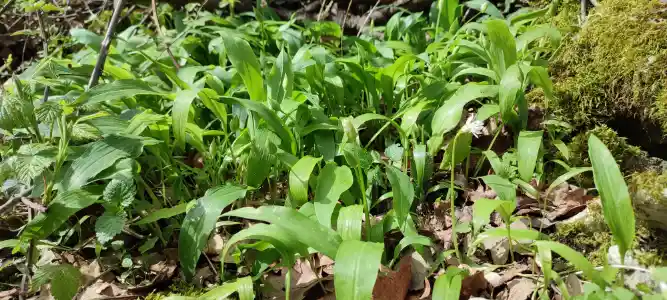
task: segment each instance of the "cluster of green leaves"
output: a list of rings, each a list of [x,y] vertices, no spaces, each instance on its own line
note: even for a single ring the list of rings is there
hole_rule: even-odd
[[[472,227],[477,237],[473,245],[493,236],[532,241],[546,271],[552,250],[582,268],[587,268],[560,246],[548,241],[540,231],[511,229],[518,185],[526,194],[539,194],[529,183],[541,168],[542,131],[527,131],[528,113],[525,91],[540,87],[549,99],[553,91],[544,61],[560,39],[558,31],[538,21],[546,10],[521,11],[505,16],[488,1],[440,1],[436,2],[428,19],[420,13],[394,15],[384,27],[372,29],[385,35],[344,36],[337,23],[281,21],[270,8],[258,8],[251,14],[225,18],[195,9],[164,16],[167,42],[155,39],[143,25],[129,26],[116,35],[99,86],[87,87],[88,79],[97,58],[102,37],[81,28],[70,31],[81,49],[68,57],[49,56],[12,80],[0,103],[0,127],[9,143],[2,148],[2,175],[16,184],[28,186],[49,208],[26,225],[14,247],[22,252],[29,243],[52,238],[85,208],[92,207],[98,254],[130,227],[150,234],[140,251],[146,252],[159,240],[165,247],[177,233],[181,271],[191,279],[210,235],[217,228],[240,218],[262,222],[235,232],[222,249],[221,281],[236,276],[224,259],[231,254],[238,263],[249,252],[259,252],[249,276],[230,281],[201,297],[215,299],[237,292],[242,300],[254,297],[253,281],[272,268],[291,265],[315,252],[334,258],[336,295],[342,299],[370,299],[380,264],[392,265],[409,246],[420,252],[432,242],[418,233],[412,211],[430,192],[433,171],[450,171],[452,176],[457,165],[470,159],[475,126],[487,120],[498,120],[497,136],[505,125],[518,136],[516,151],[501,158],[491,151],[484,152],[496,173],[482,178],[500,197],[477,201]],[[622,180],[614,163],[593,160],[593,169],[607,219],[623,254],[632,242],[634,231],[618,214],[631,208],[629,198],[619,194]],[[436,280],[434,295],[456,294],[465,271],[452,268]],[[390,256],[383,245],[386,232],[399,232],[404,236]],[[508,227],[484,230],[494,209],[500,213]],[[449,194],[456,231],[463,231],[471,224],[458,224],[454,215],[455,183],[450,179]],[[462,24],[462,12],[469,7],[480,12],[476,19]],[[607,281],[596,281],[598,272],[582,269],[604,293]],[[592,141],[592,156],[603,157],[605,146]],[[76,277],[68,268],[44,269],[44,274],[64,273]],[[544,287],[558,274],[545,271]],[[51,95],[45,103],[39,100],[46,87]],[[59,243],[68,245],[71,234],[62,235]],[[474,107],[478,113],[468,118],[464,113]],[[565,182],[572,170],[552,183]],[[69,298],[72,287],[56,299]],[[439,166],[434,162],[443,153]]]

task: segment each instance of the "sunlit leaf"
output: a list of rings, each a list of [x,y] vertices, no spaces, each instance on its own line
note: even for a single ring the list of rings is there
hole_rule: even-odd
[[[335,256],[336,263],[334,267],[335,276],[334,277],[334,285],[336,289],[336,296],[338,299],[361,300],[366,300],[371,299],[374,285],[377,277],[384,248],[383,244],[353,240],[342,241]]]

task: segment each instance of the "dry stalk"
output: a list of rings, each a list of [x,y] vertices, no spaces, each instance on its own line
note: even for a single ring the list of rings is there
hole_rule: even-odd
[[[116,25],[118,21],[124,4],[124,0],[114,0],[114,9],[106,31],[105,37],[101,44],[100,52],[94,69],[88,84],[88,90],[94,86],[98,83],[99,77],[101,76],[111,42],[112,36],[114,32]]]

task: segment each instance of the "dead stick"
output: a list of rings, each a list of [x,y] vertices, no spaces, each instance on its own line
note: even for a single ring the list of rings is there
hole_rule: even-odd
[[[14,0],[10,0],[1,8],[0,9],[0,15],[1,15],[16,1]]]
[[[115,0],[113,13],[108,25],[104,40],[102,41],[99,56],[92,74],[88,86],[88,90],[94,86],[98,83],[99,77],[101,76],[111,42],[112,36],[118,20],[120,16],[124,2],[124,0]]]
[[[152,11],[154,22],[157,28],[156,30],[157,30],[159,36],[165,37],[161,29],[158,16],[157,13],[157,7],[156,0],[151,0],[152,10]],[[170,49],[170,44],[166,43],[165,42],[166,50],[172,61],[172,62],[177,70],[181,68]]]
[[[378,0],[368,13],[357,34],[357,37],[359,37],[363,31],[370,17],[373,13],[375,9],[376,9],[380,2],[380,0]],[[585,0],[581,0],[583,1]]]
[[[18,194],[15,196],[11,198],[1,206],[0,207],[0,215],[2,215],[7,211],[20,202],[23,197],[25,197],[32,192],[32,187],[23,190]]]

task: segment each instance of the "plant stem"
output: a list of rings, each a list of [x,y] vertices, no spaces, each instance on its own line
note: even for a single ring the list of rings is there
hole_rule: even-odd
[[[285,280],[285,298],[286,300],[290,300],[291,288],[291,287],[292,267],[290,266],[287,267],[287,272]]]
[[[515,260],[513,252],[513,241],[511,235],[511,230],[509,222],[505,222],[506,224],[507,233],[509,246],[509,250],[511,259],[511,262],[514,262]]]
[[[487,148],[487,151],[491,150],[504,125],[502,122],[499,127],[497,129],[491,142]],[[480,160],[477,163],[474,174],[472,175],[477,178],[479,171],[480,171],[482,166],[486,159],[486,155],[482,155]]]
[[[98,83],[99,77],[101,76],[111,42],[112,36],[124,4],[124,0],[115,0],[113,13],[108,25],[105,37],[101,44],[99,56],[92,74],[88,84],[88,90],[94,86]]]
[[[451,235],[455,253],[456,257],[460,260],[461,258],[458,247],[458,241],[457,234],[455,230],[457,222],[455,210],[455,206],[456,192],[454,191],[455,165],[455,157],[456,141],[460,132],[459,130],[454,138],[452,142],[452,154],[450,166],[450,188],[448,192],[450,196],[450,216],[452,224],[452,231]]]
[[[358,183],[361,191],[362,197],[362,203],[364,210],[365,216],[365,220],[364,224],[366,235],[366,240],[370,240],[371,236],[370,217],[369,207],[367,201],[367,199],[363,177],[363,173],[359,165],[355,169],[356,174]]]

